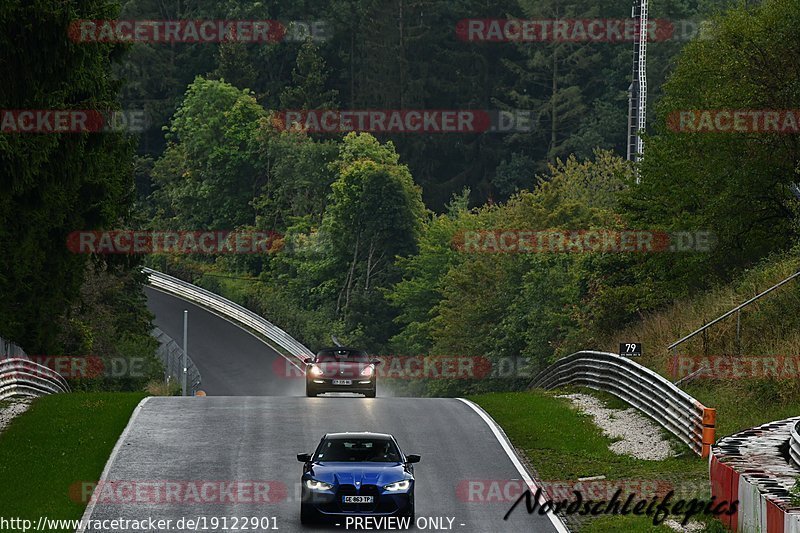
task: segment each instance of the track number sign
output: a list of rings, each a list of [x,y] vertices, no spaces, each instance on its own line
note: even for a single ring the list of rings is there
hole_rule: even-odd
[[[642,343],[620,343],[619,354],[620,356],[629,357],[638,357],[642,355]]]

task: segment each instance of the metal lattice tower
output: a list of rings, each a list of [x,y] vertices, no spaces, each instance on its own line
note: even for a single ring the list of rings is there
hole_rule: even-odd
[[[633,70],[632,82],[629,88],[629,105],[628,128],[627,159],[633,161],[639,161],[643,152],[643,144],[639,132],[645,130],[646,118],[647,84],[646,61],[646,55],[648,35],[648,0],[634,0],[632,8],[632,19],[638,19],[638,33],[637,38],[634,42],[633,59]]]

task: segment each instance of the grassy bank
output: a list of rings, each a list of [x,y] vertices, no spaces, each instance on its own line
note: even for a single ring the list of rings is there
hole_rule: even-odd
[[[529,392],[491,393],[470,398],[483,407],[503,428],[519,452],[523,454],[543,482],[574,482],[583,477],[604,476],[612,494],[618,486],[626,495],[641,482],[643,487],[668,486],[676,489],[676,497],[687,499],[694,497],[708,499],[707,462],[690,452],[661,461],[640,460],[626,455],[618,455],[609,450],[612,440],[604,436],[589,416],[578,412],[568,400],[556,397],[557,392],[533,391]],[[673,531],[665,525],[654,526],[649,517],[621,516],[579,517],[575,515],[567,518],[572,530],[598,532],[627,531]],[[620,407],[621,402],[607,401],[606,406],[612,408]],[[686,451],[685,446],[675,441],[676,450]],[[710,520],[708,528],[715,527]]]
[[[13,420],[11,424],[0,436],[0,500],[3,508],[2,516],[26,518],[35,521],[41,516],[56,519],[80,519],[86,504],[71,492],[80,482],[96,482],[118,438],[124,429],[135,406],[145,397],[146,393],[73,393],[47,396],[35,400],[29,410]]]
[[[532,391],[528,392],[493,393],[476,396],[471,399],[486,409],[503,428],[518,450],[525,453],[537,470],[541,480],[575,480],[579,478],[603,475],[608,479],[657,479],[666,472],[688,480],[705,480],[707,462],[690,453],[662,461],[639,460],[629,456],[616,454],[608,449],[613,440],[605,437],[589,416],[576,411],[568,400],[555,397],[555,392]]]
[[[668,370],[674,357],[741,357],[800,356],[800,279],[791,281],[742,310],[740,320],[740,344],[736,342],[737,318],[733,315],[709,328],[705,340],[702,333],[680,345],[673,354],[666,348],[672,343],[799,270],[800,261],[795,253],[767,259],[760,265],[745,272],[733,282],[684,301],[679,301],[663,311],[646,315],[635,325],[610,335],[594,347],[616,352],[620,342],[638,341],[643,344],[644,354],[639,362],[672,379],[678,378]],[[800,368],[787,379],[698,379],[686,385],[685,390],[706,405],[717,409],[717,438],[757,425],[800,414]]]

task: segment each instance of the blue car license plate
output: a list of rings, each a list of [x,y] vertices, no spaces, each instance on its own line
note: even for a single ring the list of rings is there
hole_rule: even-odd
[[[373,496],[343,496],[343,503],[360,504],[373,503]]]

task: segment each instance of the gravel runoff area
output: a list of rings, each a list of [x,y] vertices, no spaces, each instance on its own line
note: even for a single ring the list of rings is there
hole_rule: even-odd
[[[666,526],[676,531],[684,533],[695,533],[703,531],[705,528],[704,524],[696,521],[692,521],[688,522],[684,527],[680,521],[672,519],[667,519],[664,523]]]
[[[27,410],[31,403],[31,399],[27,399],[6,400],[0,403],[0,432],[1,434],[14,418]]]
[[[596,425],[600,427],[606,437],[613,439],[618,439],[609,446],[609,450],[621,455],[626,454],[642,460],[661,460],[674,456],[675,452],[671,446],[670,442],[663,437],[661,427],[632,407],[627,409],[611,409],[604,406],[601,400],[589,394],[575,393],[559,396],[568,399],[581,411],[592,416]]]

